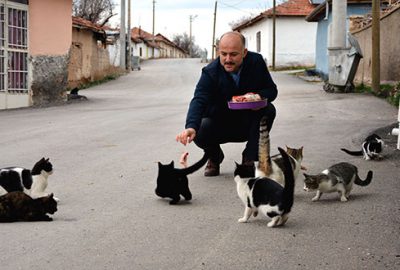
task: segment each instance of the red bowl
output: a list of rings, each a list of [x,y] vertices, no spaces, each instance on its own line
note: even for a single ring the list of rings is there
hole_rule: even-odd
[[[264,100],[248,102],[235,102],[229,101],[228,104],[229,109],[235,110],[254,109],[259,109],[267,106],[267,99],[264,99]]]

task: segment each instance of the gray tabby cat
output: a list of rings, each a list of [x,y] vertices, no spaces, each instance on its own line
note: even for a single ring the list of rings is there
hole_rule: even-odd
[[[284,161],[282,155],[277,155],[273,157],[270,156],[270,138],[266,123],[267,119],[263,117],[260,122],[259,152],[259,160],[255,175],[258,177],[267,177],[274,180],[281,185],[284,186],[285,181],[284,176],[284,168],[285,170]],[[293,148],[286,146],[286,152],[289,156],[290,161],[295,179],[296,179],[301,169],[305,169],[301,164],[303,157],[303,147],[297,148]]]
[[[316,175],[312,175],[304,174],[305,178],[304,183],[304,191],[317,191],[316,195],[312,199],[312,201],[316,201],[320,199],[321,195],[324,193],[338,192],[340,195],[340,200],[345,203],[348,199],[352,189],[353,183],[360,186],[365,186],[369,185],[372,179],[373,173],[372,171],[369,171],[365,180],[361,180],[358,175],[358,171],[357,167],[349,163],[345,162],[341,162],[334,165],[325,170],[321,173]]]

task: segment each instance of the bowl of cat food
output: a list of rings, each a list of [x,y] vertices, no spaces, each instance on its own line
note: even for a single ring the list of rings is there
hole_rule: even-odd
[[[232,110],[236,110],[255,109],[259,109],[267,106],[267,99],[260,99],[259,95],[252,92],[250,92],[243,95],[237,96],[233,96],[231,101],[228,101],[228,108]]]

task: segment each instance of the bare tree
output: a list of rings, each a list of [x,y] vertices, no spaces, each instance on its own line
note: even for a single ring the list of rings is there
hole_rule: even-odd
[[[73,7],[72,12],[74,16],[80,17],[102,26],[108,22],[110,18],[116,15],[112,12],[116,5],[114,0],[73,0]]]
[[[189,52],[190,56],[193,57],[199,57],[201,56],[203,52],[198,45],[195,44],[195,38],[193,35],[191,41],[192,43],[190,47],[190,39],[189,35],[186,32],[182,34],[175,34],[173,37],[173,42],[181,48],[188,52]]]
[[[173,37],[173,42],[178,46],[186,51],[190,52],[189,51],[190,45],[190,38],[188,34],[186,33],[182,33],[184,34],[175,34]],[[193,38],[192,41],[193,43]]]
[[[231,28],[232,29],[233,29],[238,26],[252,19],[254,17],[252,16],[242,16],[242,17],[234,21],[229,22],[228,24]]]

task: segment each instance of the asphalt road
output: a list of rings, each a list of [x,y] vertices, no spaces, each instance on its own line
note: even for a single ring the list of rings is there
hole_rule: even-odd
[[[310,202],[314,194],[304,192],[302,188],[302,175],[297,181],[294,207],[285,227],[272,229],[267,227],[267,219],[260,216],[245,224],[238,223],[244,208],[237,195],[233,175],[234,160],[239,161],[244,144],[227,144],[222,146],[226,157],[222,165],[220,177],[204,178],[202,169],[190,176],[190,185],[193,195],[192,202],[173,206],[154,194],[158,160],[165,163],[178,159],[184,147],[175,142],[175,135],[182,130],[188,105],[203,64],[197,59],[181,60],[160,60],[143,62],[141,71],[135,71],[118,79],[79,92],[88,97],[88,101],[58,106],[0,111],[0,167],[16,165],[30,167],[42,157],[49,157],[56,170],[49,180],[49,188],[61,201],[53,222],[46,222],[0,224],[0,269],[29,269],[280,269],[400,269],[400,214],[399,175],[400,161],[393,146],[386,147],[385,160],[368,162],[356,157],[351,157],[340,151],[340,147],[357,148],[362,138],[377,129],[394,123],[397,118],[397,109],[370,95],[342,94],[326,94],[320,84],[305,82],[292,75],[277,72],[272,75],[279,88],[279,96],[275,103],[278,114],[271,135],[272,153],[277,153],[277,146],[304,146],[304,164],[310,173],[317,173],[336,162],[349,161],[358,166],[362,179],[370,168],[375,173],[372,182],[368,187],[354,186],[349,202],[341,203],[336,194],[323,195],[320,202]],[[195,145],[188,145],[189,163],[198,160],[202,153]]]

